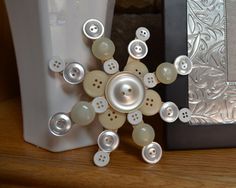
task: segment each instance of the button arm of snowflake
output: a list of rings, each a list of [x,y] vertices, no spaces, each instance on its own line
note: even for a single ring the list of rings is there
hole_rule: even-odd
[[[171,84],[176,80],[177,74],[186,75],[190,73],[192,69],[192,64],[188,57],[184,56],[177,57],[174,65],[170,63],[164,63],[158,66],[156,73],[149,73],[148,68],[140,60],[146,57],[148,52],[148,48],[145,42],[149,39],[150,33],[147,28],[141,27],[136,30],[136,38],[128,45],[128,52],[130,56],[123,71],[119,71],[119,64],[113,57],[116,48],[110,39],[103,37],[104,32],[104,28],[101,22],[95,19],[89,19],[83,26],[83,31],[86,37],[93,40],[92,49],[93,55],[102,61],[104,71],[94,70],[85,74],[85,70],[80,63],[74,62],[66,64],[58,57],[54,57],[49,63],[49,68],[54,72],[62,72],[64,80],[71,84],[78,84],[82,82],[84,90],[89,96],[93,98],[92,102],[79,102],[74,106],[69,114],[63,113],[58,113],[51,117],[49,121],[49,131],[56,136],[63,136],[69,132],[72,128],[72,124],[83,126],[88,125],[94,120],[96,114],[98,114],[98,119],[101,124],[106,130],[99,135],[97,141],[99,148],[98,152],[94,156],[94,164],[100,167],[106,166],[110,160],[110,154],[118,147],[119,143],[118,129],[124,125],[127,119],[129,123],[133,126],[132,138],[136,144],[142,147],[142,157],[147,163],[154,164],[160,160],[162,155],[162,149],[160,145],[154,141],[155,133],[152,127],[143,121],[143,115],[150,116],[160,113],[161,118],[166,122],[170,123],[175,121],[179,118],[183,122],[188,122],[191,117],[191,112],[186,108],[179,111],[178,107],[172,102],[162,102],[160,95],[153,88],[160,83]]]

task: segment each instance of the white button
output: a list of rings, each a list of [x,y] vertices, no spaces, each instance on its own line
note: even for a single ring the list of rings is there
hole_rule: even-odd
[[[134,111],[136,112],[132,112],[127,115],[127,119],[130,124],[132,125],[136,125],[140,124],[143,120],[143,117],[141,111]]]
[[[88,72],[85,76],[83,83],[83,86],[85,91],[89,96],[93,97],[104,96],[105,90],[106,85],[108,80],[108,75],[102,71],[98,70],[96,70],[94,71]]]
[[[145,42],[146,41],[150,38],[150,33],[148,29],[144,27],[139,27],[136,31],[136,37],[141,40]]]
[[[144,77],[144,83],[147,88],[154,88],[158,83],[157,79],[154,73],[147,73]]]
[[[188,108],[184,108],[180,110],[179,113],[179,118],[181,122],[186,123],[190,122],[192,114],[192,113]]]
[[[193,68],[193,64],[190,58],[184,55],[182,56],[177,57],[174,63],[176,69],[178,73],[178,74],[182,75],[186,75],[190,74]]]
[[[84,78],[85,74],[85,70],[83,66],[80,63],[76,62],[70,62],[72,63],[68,63],[65,68],[63,72],[63,77],[66,82],[70,84],[78,84],[82,82]]]
[[[98,151],[94,156],[93,160],[95,165],[99,167],[104,167],[108,165],[110,160],[110,158],[109,153],[104,152],[102,151]]]
[[[86,37],[93,40],[97,39],[103,36],[104,32],[104,27],[102,23],[98,20],[94,19],[90,19],[86,21],[83,26],[83,31]]]
[[[133,61],[129,63],[124,67],[124,71],[126,71],[130,72],[134,74],[143,80],[144,76],[149,72],[147,66],[139,61]]]
[[[157,114],[159,111],[161,107],[162,103],[162,101],[160,95],[155,91],[150,89],[146,91],[146,96],[144,102],[143,101],[143,106],[139,109],[143,114],[143,115],[147,116],[151,116]]]
[[[65,68],[65,63],[61,58],[57,57],[53,57],[49,62],[49,69],[54,72],[62,72]]]
[[[160,115],[163,121],[164,120],[165,122],[172,123],[178,119],[179,115],[179,110],[177,106],[172,102],[167,102],[163,104],[160,110]]]
[[[103,113],[107,110],[108,106],[108,104],[107,100],[103,97],[98,97],[94,98],[92,102],[92,106],[93,106],[96,113]]]
[[[104,71],[108,74],[114,74],[118,72],[119,70],[119,66],[118,62],[114,59],[110,59],[106,61],[105,61],[103,65]]]
[[[146,44],[146,43],[141,40],[137,39],[134,40],[129,43],[128,50],[129,55],[135,59],[143,59],[145,56],[146,58],[146,56],[148,52],[148,48]]]
[[[97,142],[100,149],[105,152],[111,152],[113,151],[118,147],[119,143],[119,137],[116,133],[112,131],[106,130],[107,131],[103,131],[99,136]]]
[[[126,120],[126,115],[122,113],[120,113],[114,110],[109,108],[105,113],[101,114],[98,115],[99,122],[101,123],[103,127],[109,130],[116,130],[123,126]]]
[[[155,164],[159,162],[162,156],[162,150],[161,146],[157,143],[156,142],[152,142],[152,143],[148,145],[143,147],[142,152],[142,156],[145,161],[150,164]]]
[[[63,113],[57,113],[54,115],[49,119],[48,126],[51,133],[56,136],[63,136],[67,134],[71,129],[72,128],[72,124],[71,120],[67,114]]]

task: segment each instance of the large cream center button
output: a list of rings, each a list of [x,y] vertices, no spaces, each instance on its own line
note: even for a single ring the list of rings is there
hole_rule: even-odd
[[[143,83],[140,78],[128,72],[121,72],[111,77],[107,84],[105,93],[106,95],[107,100],[112,107],[116,110],[123,113],[127,113],[133,111],[134,111],[141,107],[145,97],[145,88]]]

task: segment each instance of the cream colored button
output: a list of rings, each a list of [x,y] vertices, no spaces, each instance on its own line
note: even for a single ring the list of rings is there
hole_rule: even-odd
[[[126,119],[126,115],[122,113],[120,113],[114,110],[109,108],[105,113],[101,114],[99,114],[98,118],[100,123],[101,123],[104,128],[111,130],[116,130],[123,126],[124,122],[125,124]]]
[[[143,120],[142,112],[138,110],[139,111],[132,112],[127,115],[127,119],[130,124],[132,125],[136,125],[140,124]]]
[[[124,67],[124,71],[126,71],[130,72],[134,74],[140,78],[143,79],[145,75],[149,72],[148,69],[145,64],[142,63],[138,61],[134,62],[132,62],[128,64]]]
[[[158,83],[157,79],[154,73],[147,73],[144,77],[143,81],[144,81],[145,86],[148,88],[154,88]]]
[[[160,96],[156,91],[152,90],[148,90],[146,91],[146,95],[142,108],[141,106],[140,110],[143,114],[143,115],[147,116],[151,116],[157,114],[159,111],[162,105],[162,101]]]
[[[92,104],[93,107],[96,113],[103,113],[107,110],[108,106],[108,104],[107,100],[103,97],[97,97],[93,99]]]
[[[94,70],[96,71],[89,72],[86,74],[84,79],[83,86],[85,91],[89,96],[94,97],[103,96],[105,91],[105,87],[107,83],[108,79],[108,75],[102,71],[98,70]]]
[[[118,62],[114,59],[110,59],[106,61],[105,61],[103,65],[103,67],[104,71],[108,74],[114,74],[118,72],[119,70],[119,66]]]

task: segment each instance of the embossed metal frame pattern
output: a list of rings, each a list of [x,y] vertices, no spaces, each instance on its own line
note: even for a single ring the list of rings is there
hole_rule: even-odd
[[[214,123],[210,124],[206,122],[199,122],[199,124],[185,124],[177,120],[175,123],[165,126],[166,149],[172,150],[183,149],[192,149],[213,148],[232,147],[236,147],[236,123]],[[164,42],[164,61],[173,62],[174,59],[180,55],[188,55],[188,39],[187,16],[187,0],[163,0],[163,20]],[[189,89],[188,78],[186,77],[178,77],[177,82],[169,86],[165,87],[165,100],[171,100],[176,103],[180,107],[189,107],[189,97],[188,93]],[[217,0],[201,0],[203,2],[210,3]]]
[[[188,21],[188,53],[193,62],[194,66],[193,70],[189,77],[189,106],[193,114],[191,122],[192,125],[221,124],[231,124],[236,122],[236,86],[227,84],[228,67],[227,64],[227,46],[226,27],[227,23],[226,10],[226,4],[225,0],[212,0],[208,1],[196,0],[188,0],[187,5],[188,11],[187,15]]]

